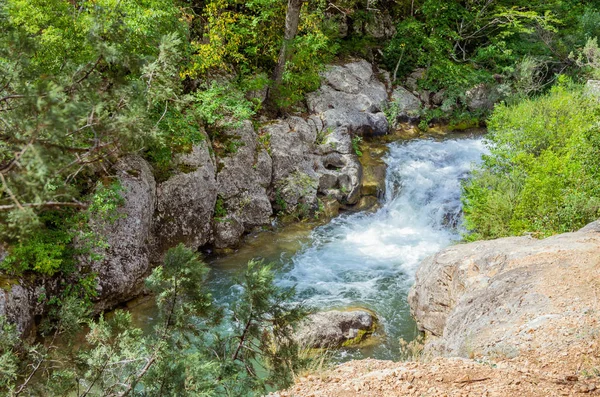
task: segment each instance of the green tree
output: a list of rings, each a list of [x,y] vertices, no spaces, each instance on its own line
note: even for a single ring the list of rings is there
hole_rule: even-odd
[[[573,231],[600,217],[600,176],[597,165],[592,158],[598,155],[598,123],[600,119],[600,104],[597,99],[584,91],[582,87],[570,85],[564,78],[548,94],[538,98],[525,100],[515,105],[502,105],[497,107],[489,122],[490,132],[487,137],[491,154],[485,157],[483,164],[465,185],[463,197],[466,225],[471,232],[467,237],[471,239],[486,239],[529,233],[542,237],[557,233]]]
[[[8,395],[17,395],[25,392],[35,395],[118,396],[203,395],[227,395],[234,396],[263,394],[267,386],[286,387],[291,383],[293,376],[305,363],[299,356],[298,347],[292,336],[294,326],[308,313],[301,305],[290,303],[295,291],[275,287],[272,268],[260,261],[251,261],[244,277],[238,284],[243,291],[237,304],[227,309],[216,306],[210,294],[202,288],[208,269],[191,250],[179,245],[166,253],[163,265],[155,269],[146,284],[155,295],[159,316],[152,331],[146,333],[133,326],[130,313],[117,311],[108,317],[102,316],[97,320],[86,320],[86,313],[74,298],[61,308],[57,324],[45,343],[31,346],[19,341],[16,330],[0,318],[0,366],[1,376],[0,390]],[[89,327],[85,344],[81,346],[72,345],[56,347],[55,333],[72,335],[79,329],[68,324],[76,325],[85,320]]]

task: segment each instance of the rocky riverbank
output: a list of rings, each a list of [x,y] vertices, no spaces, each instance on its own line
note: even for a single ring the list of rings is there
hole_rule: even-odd
[[[600,394],[600,324],[598,296],[600,292],[600,224],[595,222],[577,232],[559,235],[542,240],[525,237],[508,238],[452,246],[422,261],[409,297],[411,308],[419,327],[427,336],[423,351],[418,354],[418,362],[397,363],[371,360],[349,362],[329,371],[300,379],[295,387],[280,396],[343,396],[347,395],[392,396],[410,395],[429,396],[451,395],[456,396],[546,396]]]
[[[254,123],[247,121],[236,128],[229,128],[216,135],[203,132],[204,140],[189,152],[177,155],[174,168],[169,174],[158,177],[151,164],[139,155],[131,155],[120,159],[112,169],[122,188],[123,205],[119,208],[120,216],[113,224],[91,219],[91,227],[102,235],[108,248],[101,253],[104,259],[88,263],[82,257],[81,266],[89,266],[96,275],[97,286],[96,311],[107,310],[140,294],[143,290],[143,281],[167,249],[181,243],[193,249],[208,248],[222,250],[235,248],[247,233],[272,226],[276,214],[281,219],[297,220],[305,218],[333,217],[341,210],[362,210],[375,205],[382,188],[369,170],[368,184],[363,187],[363,168],[358,156],[359,137],[383,136],[389,132],[388,120],[383,112],[389,101],[389,88],[379,78],[379,69],[364,60],[354,60],[341,65],[332,66],[324,73],[322,87],[307,97],[308,116],[290,116],[284,119]],[[29,334],[46,309],[41,297],[56,293],[57,280],[22,278],[5,281],[0,293],[0,313],[16,324],[23,334]],[[379,163],[376,175],[383,176]]]

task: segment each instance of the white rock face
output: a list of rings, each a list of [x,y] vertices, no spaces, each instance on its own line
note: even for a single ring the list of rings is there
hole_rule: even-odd
[[[537,240],[527,237],[516,237],[452,246],[423,261],[417,273],[415,284],[409,295],[410,306],[420,328],[435,337],[428,347],[444,355],[469,357],[502,355],[509,358],[527,353],[536,357],[559,357],[561,352],[581,342],[576,335],[598,314],[594,312],[600,280],[600,225],[596,221],[577,232],[558,235],[542,240]]]

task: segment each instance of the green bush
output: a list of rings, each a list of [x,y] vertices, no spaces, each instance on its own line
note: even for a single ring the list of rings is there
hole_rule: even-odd
[[[466,237],[470,240],[485,239],[529,233],[539,237],[575,230],[600,217],[600,172],[597,165],[600,152],[600,101],[586,94],[581,87],[573,86],[563,80],[546,95],[535,99],[528,99],[516,105],[501,105],[496,108],[489,122],[490,131],[487,138],[491,153],[484,158],[483,164],[465,184],[463,198],[466,226],[471,233]]]

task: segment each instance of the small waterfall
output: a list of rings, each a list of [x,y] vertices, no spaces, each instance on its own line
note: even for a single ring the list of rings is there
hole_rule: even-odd
[[[378,313],[385,332],[384,343],[372,351],[354,353],[384,358],[392,358],[396,355],[398,338],[411,339],[415,334],[415,326],[411,319],[405,297],[412,283],[417,266],[421,260],[458,240],[461,232],[461,180],[467,177],[474,163],[480,162],[485,149],[481,138],[437,140],[416,140],[391,144],[386,161],[388,167],[386,179],[387,190],[384,204],[376,213],[360,213],[341,216],[313,231],[310,242],[291,259],[279,278],[279,284],[286,286],[295,285],[300,299],[320,309],[353,306],[367,307]]]

